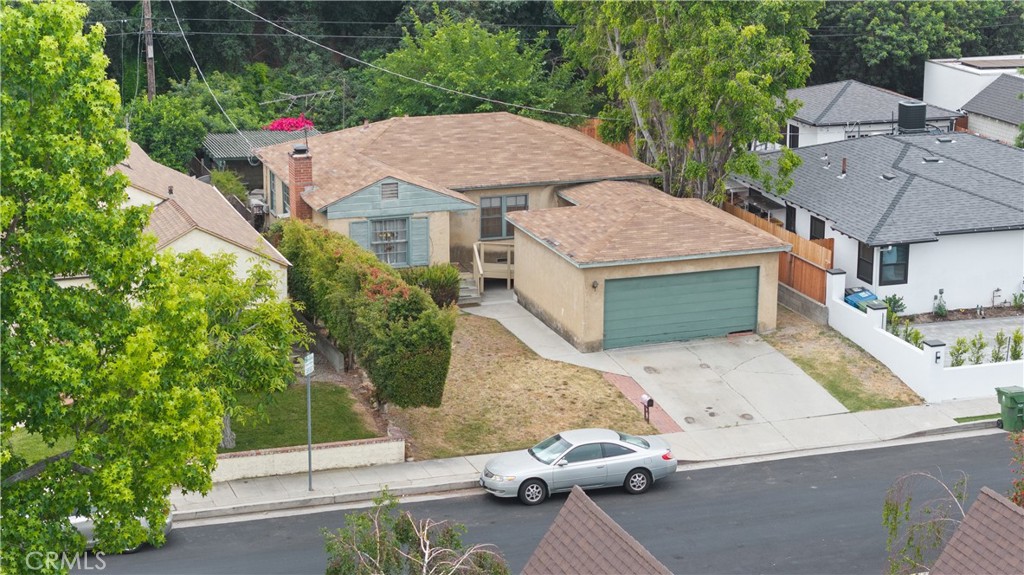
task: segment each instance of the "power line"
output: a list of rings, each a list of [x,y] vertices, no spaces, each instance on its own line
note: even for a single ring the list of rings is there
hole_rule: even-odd
[[[199,75],[203,81],[217,106],[228,121],[235,130],[246,142],[249,146],[250,158],[253,157],[255,146],[240,130],[224,109],[207,81],[203,72],[191,48],[180,22],[179,20],[178,25],[183,40],[192,60],[195,64]],[[177,22],[177,16],[173,0],[167,1]]]
[[[407,76],[403,74],[389,70],[372,63],[341,52],[295,32],[281,25],[264,18],[231,0],[225,0],[230,4],[251,15],[287,33],[330,52],[357,63],[379,71],[388,74],[422,85],[449,93],[469,98],[510,107],[569,117],[577,117],[590,119],[595,117],[583,114],[564,112],[505,102],[500,100],[463,92]],[[595,118],[610,121],[619,121],[619,119],[607,118]]]

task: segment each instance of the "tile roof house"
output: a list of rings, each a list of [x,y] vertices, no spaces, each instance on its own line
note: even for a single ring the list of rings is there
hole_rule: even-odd
[[[707,205],[669,198],[645,183],[661,173],[575,130],[502,112],[494,113],[397,118],[309,138],[309,147],[286,144],[260,149],[273,217],[300,217],[348,236],[395,267],[452,261],[475,273],[480,286],[486,277],[514,278],[520,301],[577,347],[585,350],[770,329],[775,326],[778,255],[787,245]],[[646,303],[647,315],[635,312]]]
[[[278,277],[277,292],[282,298],[287,296],[287,269],[291,264],[235,211],[219,191],[214,187],[154,161],[135,142],[130,142],[129,157],[113,168],[128,177],[128,205],[153,205],[147,232],[157,236],[157,251],[170,250],[181,252],[197,249],[208,254],[223,252],[235,255],[237,270],[240,276],[259,261]]]
[[[553,522],[523,569],[523,575],[620,575],[630,573],[670,575],[670,571],[591,500],[580,487],[575,486]]]
[[[787,99],[800,101],[804,104],[787,124],[780,143],[792,148],[881,134],[891,134],[896,132],[900,103],[915,101],[907,96],[853,80],[846,80],[832,83],[787,90]],[[928,126],[934,131],[948,132],[953,131],[955,121],[963,115],[958,112],[929,105],[922,108]],[[777,149],[777,145],[767,148]]]
[[[963,109],[968,113],[968,131],[983,136],[996,139],[1008,144],[1013,144],[1024,121],[1024,100],[1020,99],[1024,91],[1024,77],[1006,74],[1002,74],[964,105]]]
[[[966,133],[944,134],[908,134],[848,140],[796,149],[804,164],[793,172],[793,187],[783,196],[764,195],[785,206],[771,216],[785,219],[786,227],[805,238],[834,238],[834,267],[847,270],[847,288],[864,287],[882,298],[891,294],[903,297],[908,314],[930,312],[937,297],[941,294],[948,308],[987,307],[1010,298],[1010,294],[1024,290],[1020,282],[1024,274],[1024,151]],[[761,191],[757,182],[744,181],[755,194]]]
[[[507,218],[518,230],[515,236],[517,292],[520,303],[575,346],[583,351],[774,329],[776,318],[778,253],[790,249],[786,243],[698,199],[673,198],[648,185],[636,182],[609,181],[569,186],[558,193],[571,207],[516,212]]]
[[[263,170],[262,165],[255,153],[257,149],[282,143],[300,141],[307,137],[319,135],[319,131],[315,129],[291,131],[264,130],[245,130],[229,133],[211,133],[206,135],[202,147],[202,163],[206,170],[231,170],[238,173],[248,189],[254,189],[263,184]]]
[[[993,574],[1024,573],[1024,509],[987,487],[983,487],[961,523],[943,549],[930,571],[931,575]]]

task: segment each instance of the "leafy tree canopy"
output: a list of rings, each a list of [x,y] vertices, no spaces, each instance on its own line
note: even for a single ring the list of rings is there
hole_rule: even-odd
[[[807,28],[812,26],[820,3],[766,0],[758,1],[685,2],[667,1],[580,3],[556,0],[556,7],[568,23],[576,27],[562,34],[563,46],[579,65],[590,71],[612,100],[601,115],[631,122],[603,122],[602,135],[622,140],[633,128],[645,159],[663,170],[665,192],[720,202],[724,196],[726,176],[737,173],[749,176],[780,192],[788,188],[788,174],[800,163],[794,154],[785,149],[776,174],[746,148],[754,141],[769,142],[778,140],[778,127],[797,110],[797,104],[786,99],[786,89],[803,85],[811,66]]]
[[[589,101],[584,85],[574,81],[571,70],[557,68],[549,73],[544,63],[547,52],[543,45],[543,33],[534,44],[523,44],[515,30],[490,32],[474,19],[458,21],[447,11],[439,11],[435,5],[435,19],[426,23],[415,17],[412,31],[407,28],[400,48],[375,61],[376,65],[392,72],[451,90],[513,104],[576,114],[585,112]],[[446,91],[376,70],[367,71],[370,96],[363,99],[361,111],[365,117],[374,120],[395,116],[453,114],[505,110],[561,123],[574,123],[573,118],[514,108]]]
[[[120,105],[116,84],[106,78],[102,26],[82,33],[86,7],[68,0],[0,2],[0,49],[4,55],[0,96],[3,190],[0,206],[3,314],[0,318],[0,401],[3,405],[3,424],[0,428],[0,477],[2,481],[2,559],[6,573],[31,571],[25,557],[31,552],[79,552],[84,544],[67,517],[92,509],[102,552],[132,548],[142,541],[161,542],[168,495],[174,485],[190,491],[208,491],[224,412],[232,413],[234,390],[270,391],[291,378],[290,346],[301,339],[288,303],[277,300],[271,273],[258,267],[239,281],[229,257],[155,255],[153,238],[143,235],[149,209],[124,207],[126,178],[110,169],[127,156],[127,133],[117,127]],[[11,441],[11,430],[16,424],[50,444],[71,438],[71,448],[41,460],[28,460]],[[146,531],[137,518],[145,517],[154,528]]]
[[[814,84],[850,79],[890,89],[914,97],[922,97],[924,64],[927,59],[1008,54],[1018,53],[1024,42],[1024,2],[1016,1],[1003,2],[937,1],[932,2],[867,0],[852,2],[828,2],[820,16],[820,24],[814,34],[811,43],[816,61],[812,80]]]

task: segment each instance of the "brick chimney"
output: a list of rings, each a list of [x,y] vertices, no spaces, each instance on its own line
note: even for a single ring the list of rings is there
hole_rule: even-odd
[[[289,155],[289,189],[290,193],[289,204],[289,210],[292,218],[307,220],[312,220],[312,208],[302,197],[302,193],[308,189],[313,189],[312,157],[306,145],[301,143],[295,145],[293,151]]]

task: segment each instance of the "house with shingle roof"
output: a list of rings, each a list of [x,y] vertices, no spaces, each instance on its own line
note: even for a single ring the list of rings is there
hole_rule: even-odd
[[[113,168],[129,178],[127,205],[152,205],[153,209],[146,231],[157,237],[157,251],[170,250],[176,252],[198,250],[207,254],[228,253],[236,257],[236,271],[241,278],[256,264],[265,265],[277,278],[277,293],[283,298],[287,296],[287,270],[291,264],[245,220],[238,213],[215,187],[154,161],[134,142],[130,142],[129,156]]]
[[[395,267],[453,262],[481,277],[513,278],[520,302],[579,349],[586,350],[775,329],[778,253],[789,245],[700,201],[673,199],[647,184],[660,172],[573,129],[502,112],[424,117],[401,117],[308,138],[308,145],[281,144],[258,151],[265,166],[266,189],[271,191],[275,218],[299,217],[347,236]]]
[[[801,101],[803,105],[784,127],[779,145],[769,146],[769,149],[777,149],[781,144],[794,148],[875,135],[896,133],[901,102],[914,102],[912,98],[895,92],[853,80],[846,80],[831,83],[787,90],[787,99]],[[921,105],[921,110],[929,130],[936,132],[952,132],[957,119],[963,117],[961,113],[930,105]]]
[[[560,511],[522,570],[523,575],[621,575],[629,573],[656,575],[671,575],[671,571],[591,500],[580,487],[574,486]]]
[[[205,136],[201,151],[203,168],[194,169],[194,173],[206,173],[210,170],[230,170],[239,174],[243,183],[249,190],[261,187],[263,180],[263,167],[255,151],[260,148],[288,142],[301,141],[308,137],[321,134],[317,129],[311,129],[292,131],[266,130],[244,130],[228,133],[210,133]]]
[[[992,574],[1024,573],[1024,509],[988,487],[982,487],[979,495],[929,571],[931,575]]]
[[[936,134],[923,133],[880,136],[822,144],[793,150],[803,161],[792,175],[793,187],[784,195],[763,194],[783,206],[770,215],[784,219],[787,228],[809,239],[834,238],[834,267],[849,271],[846,288],[864,287],[882,298],[892,294],[903,298],[908,314],[931,312],[940,294],[949,308],[988,307],[1008,300],[1024,288],[1024,150],[965,133]],[[742,180],[754,194],[764,192],[755,181]]]
[[[1019,70],[1024,67],[1024,54],[1010,54],[972,57],[928,59],[924,62],[923,100],[929,104],[953,110],[959,110],[976,95],[1000,76],[1006,74],[1014,76],[1024,76]]]
[[[572,129],[502,112],[490,113],[396,118],[311,137],[300,154],[292,143],[272,146],[257,151],[265,165],[264,188],[270,191],[271,219],[299,216],[350,237],[396,267],[453,261],[467,270],[473,265],[475,242],[510,241],[514,232],[504,216],[512,211],[556,207],[556,188],[569,184],[614,179],[650,180],[661,173]]]
[[[1006,74],[1002,74],[964,105],[963,109],[968,113],[968,131],[986,137],[992,138],[1011,145],[1015,142],[1021,126],[1024,122],[1024,100],[1020,99],[1024,91],[1024,77]]]

